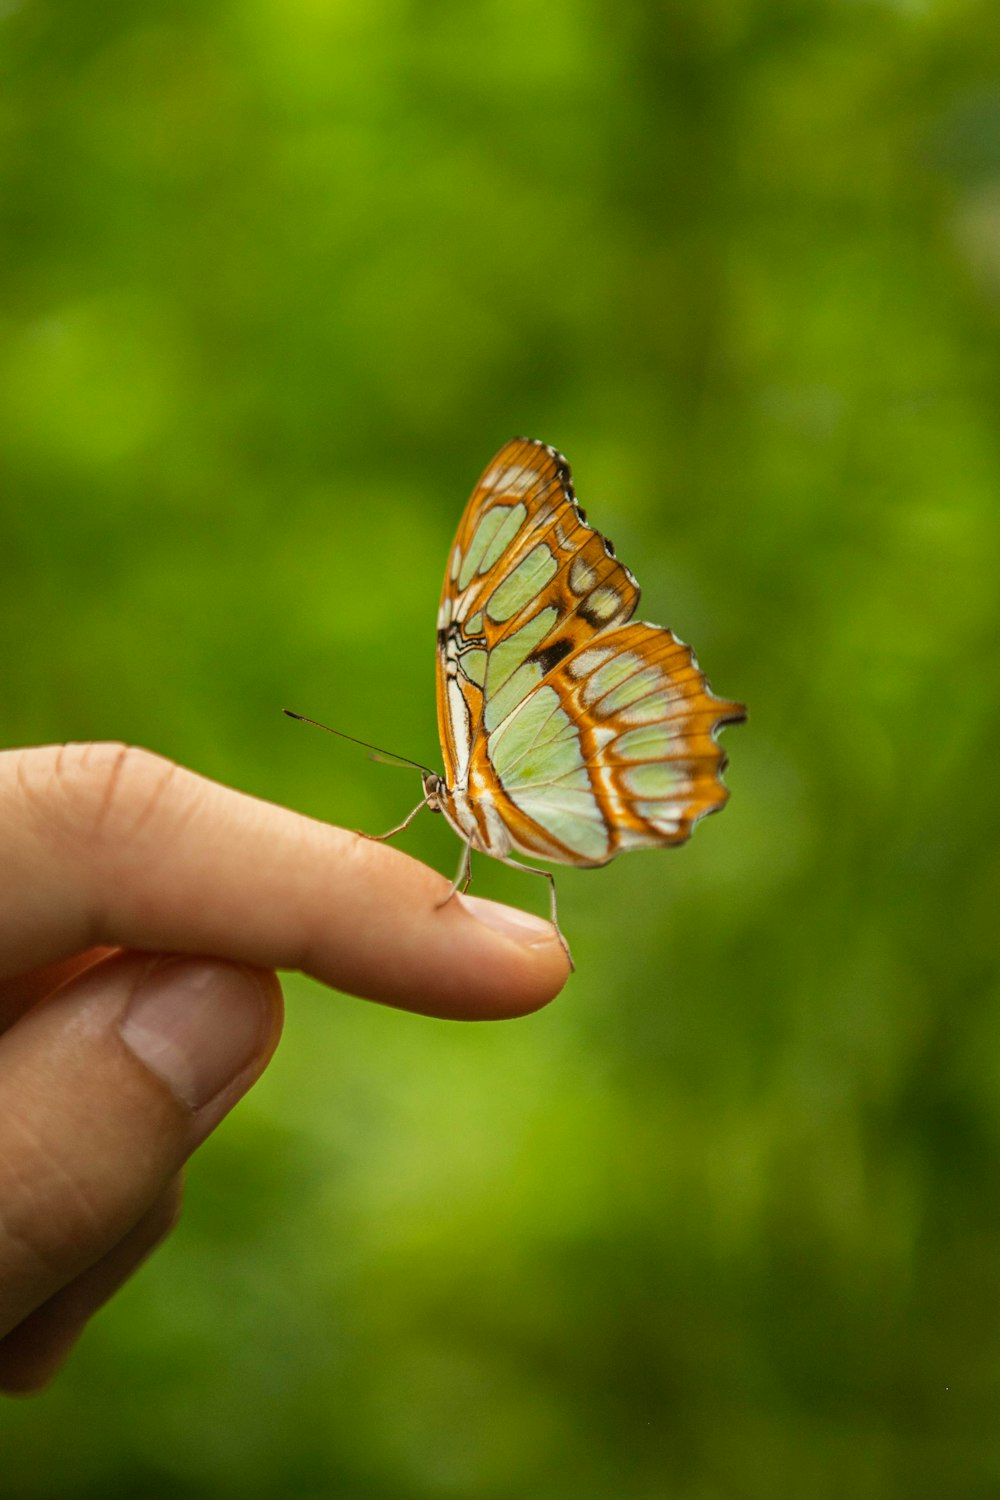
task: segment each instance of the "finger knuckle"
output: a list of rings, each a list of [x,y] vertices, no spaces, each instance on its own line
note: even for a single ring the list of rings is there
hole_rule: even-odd
[[[178,771],[171,761],[144,749],[115,741],[90,744],[65,744],[23,757],[17,778],[22,794],[39,820],[55,835],[91,844],[102,841],[114,843],[131,837],[153,817]]]
[[[0,1179],[0,1243],[4,1265],[15,1268],[14,1279],[20,1285],[38,1285],[48,1293],[92,1259],[94,1246],[101,1246],[104,1214],[93,1192],[67,1166],[60,1151],[15,1114],[7,1117],[6,1132],[14,1140],[15,1149],[6,1154],[7,1168]]]

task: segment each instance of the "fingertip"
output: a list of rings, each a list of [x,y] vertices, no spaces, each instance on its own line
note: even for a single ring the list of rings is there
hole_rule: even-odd
[[[234,964],[173,954],[156,956],[136,976],[129,1002],[119,1022],[119,1036],[142,1066],[166,1085],[179,1104],[195,1113],[219,1098],[228,1108],[262,1072],[278,1041],[282,1013],[280,989],[273,971],[250,965]]]
[[[558,941],[551,923],[529,912],[484,898],[463,893],[455,897],[461,907],[482,923],[522,946],[530,948],[546,946],[554,940]]]
[[[480,897],[463,894],[455,898],[461,910],[489,930],[494,957],[483,956],[482,971],[484,978],[494,977],[499,981],[469,1014],[481,1019],[512,1019],[534,1013],[549,1004],[564,987],[572,967],[568,952],[559,932],[552,923],[528,912]],[[496,937],[501,939],[503,947],[502,957],[496,950]]]
[[[254,965],[246,965],[256,979],[264,995],[267,1012],[267,1019],[265,1027],[265,1037],[260,1056],[261,1067],[266,1066],[278,1045],[283,1031],[285,1016],[284,992],[278,975],[273,968],[261,967]]]

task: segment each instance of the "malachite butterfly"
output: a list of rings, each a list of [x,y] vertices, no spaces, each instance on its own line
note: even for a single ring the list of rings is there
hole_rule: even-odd
[[[462,861],[451,893],[468,888],[473,850],[545,877],[550,882],[552,919],[558,933],[554,876],[511,858],[514,853],[584,868],[601,866],[623,851],[683,843],[700,818],[721,808],[729,796],[720,778],[727,761],[716,737],[723,726],[745,719],[744,705],[715,696],[690,649],[671,630],[633,619],[641,592],[631,572],[616,559],[612,543],[588,525],[574,495],[569,466],[560,452],[535,440],[513,439],[498,452],[481,477],[466,508],[448,560],[437,621],[437,710],[445,773],[423,773],[424,799],[405,821],[382,838],[400,832],[424,806],[442,813],[464,844]]]

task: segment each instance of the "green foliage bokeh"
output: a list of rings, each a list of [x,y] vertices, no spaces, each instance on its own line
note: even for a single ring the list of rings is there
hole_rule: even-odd
[[[957,1500],[1000,1493],[1000,1052],[996,650],[1000,567],[1000,32],[993,0],[564,0],[412,4],[404,0],[138,0],[93,6],[2,0],[0,15],[0,482],[4,743],[122,737],[309,814],[377,830],[409,810],[417,784],[279,716],[284,703],[436,765],[432,626],[444,556],[471,484],[498,445],[523,431],[568,453],[582,501],[644,585],[643,613],[692,641],[717,690],[749,702],[750,724],[729,734],[731,804],[685,847],[560,876],[561,915],[579,970],[556,1006],[517,1024],[465,1028],[381,1010],[290,976],[287,1037],[268,1075],[194,1162],[182,1229],[95,1325],[49,1396],[0,1411],[0,1495],[11,1500],[117,1500],[117,1496],[394,1500],[780,1500]],[[459,846],[429,817],[403,843],[450,874]],[[537,905],[535,883],[479,860],[478,890]]]

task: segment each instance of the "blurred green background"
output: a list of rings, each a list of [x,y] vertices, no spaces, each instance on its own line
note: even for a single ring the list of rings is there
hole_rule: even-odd
[[[417,781],[279,716],[284,703],[435,765],[433,617],[448,544],[474,479],[503,440],[524,431],[568,453],[583,502],[645,586],[642,613],[693,641],[717,691],[749,702],[750,725],[729,732],[731,804],[685,847],[560,876],[561,915],[579,970],[553,1008],[524,1021],[476,1029],[393,1013],[289,977],[287,1038],[266,1078],[193,1163],[185,1221],[171,1243],[99,1319],[49,1395],[0,1409],[0,1492],[5,1500],[150,1496],[387,1500],[747,1500],[996,1496],[1000,1491],[1000,1035],[995,959],[1000,885],[996,668],[1000,547],[1000,24],[994,0],[737,0],[621,5],[608,0],[214,0],[77,5],[0,2],[0,434],[4,742],[122,737],[313,815],[377,831],[417,800]],[[402,844],[451,875],[459,847],[441,820],[421,818]],[[540,910],[538,883],[479,860],[478,890]]]

